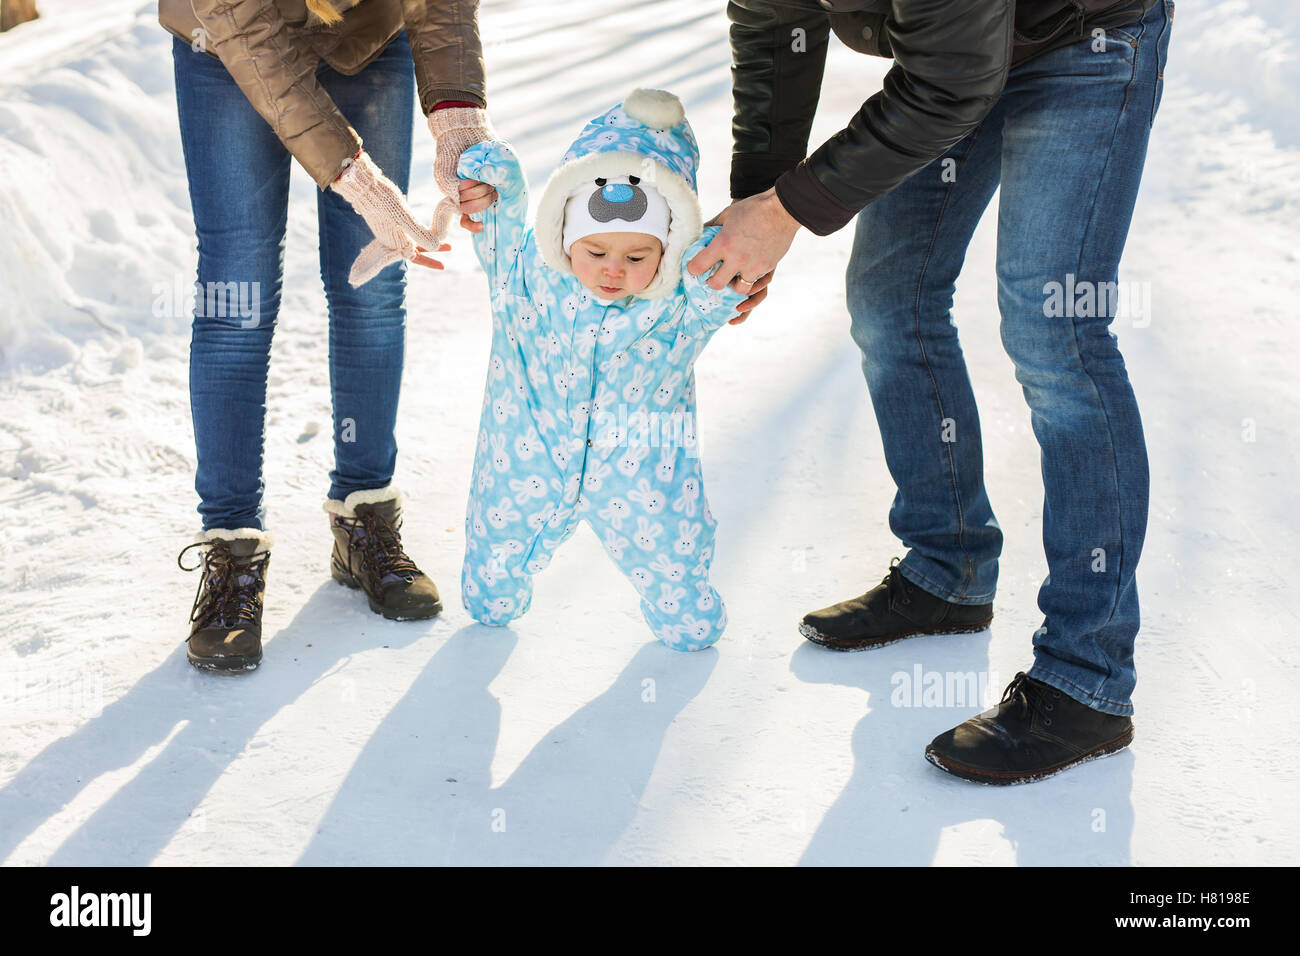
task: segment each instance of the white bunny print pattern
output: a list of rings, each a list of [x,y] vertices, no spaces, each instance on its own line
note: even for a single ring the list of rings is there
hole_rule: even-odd
[[[485,624],[504,625],[529,610],[533,576],[546,567],[556,549],[584,519],[640,596],[643,616],[657,638],[675,650],[697,650],[714,644],[726,626],[726,607],[709,580],[716,524],[705,497],[696,446],[694,361],[712,334],[732,317],[744,296],[728,288],[716,293],[684,266],[719,230],[711,227],[682,257],[681,281],[672,296],[650,300],[627,298],[610,303],[596,297],[576,280],[545,265],[525,221],[528,199],[522,170],[510,146],[497,140],[472,146],[460,156],[459,176],[495,185],[499,198],[492,208],[478,215],[485,229],[474,235],[474,248],[487,274],[493,315],[493,337],[467,513],[461,599],[473,618]]]

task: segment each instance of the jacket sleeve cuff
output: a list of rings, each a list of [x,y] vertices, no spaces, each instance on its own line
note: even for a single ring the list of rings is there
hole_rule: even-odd
[[[730,182],[731,198],[736,201],[769,190],[780,176],[797,165],[803,157],[774,155],[769,153],[734,153],[732,159]]]
[[[836,231],[848,223],[861,210],[846,206],[817,179],[805,159],[792,169],[782,174],[775,182],[776,194],[787,212],[803,226],[816,235],[824,236]]]
[[[347,126],[345,133],[327,129],[314,135],[311,147],[296,141],[291,151],[322,191],[327,190],[358,156],[363,144],[352,128]]]
[[[456,101],[468,103],[477,108],[486,108],[485,97],[479,92],[432,86],[428,88],[419,90],[422,111],[427,115],[435,111],[439,104],[448,101]]]

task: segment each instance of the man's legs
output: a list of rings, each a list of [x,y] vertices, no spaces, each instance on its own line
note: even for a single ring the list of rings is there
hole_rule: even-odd
[[[863,368],[880,429],[886,461],[898,489],[890,513],[890,527],[908,549],[899,569],[909,581],[951,603],[984,605],[993,599],[1002,537],[984,489],[979,417],[950,307],[969,240],[999,181],[1000,123],[996,110],[984,123],[939,159],[860,213],[846,283],[852,335],[863,352]]]
[[[997,266],[1003,340],[1031,410],[1034,431],[1040,445],[1044,490],[1043,538],[1049,572],[1038,597],[1046,619],[1034,637],[1035,665],[1028,675],[1095,709],[1117,715],[1132,714],[1133,647],[1140,620],[1134,573],[1147,525],[1148,467],[1140,415],[1117,340],[1109,330],[1115,317],[1118,268],[1140,181],[1154,107],[1156,79],[1168,36],[1165,8],[1159,3],[1143,21],[1107,35],[1104,47],[1088,40],[1051,53],[1014,72],[1003,97],[1005,116]]]
[[[863,353],[862,366],[878,422],[886,461],[897,488],[890,514],[890,528],[908,550],[881,585],[860,596],[806,615],[799,629],[812,642],[841,651],[881,646],[914,634],[974,631],[986,627],[991,617],[1002,536],[984,489],[979,417],[951,310],[954,288],[970,238],[998,183],[1001,150],[1000,111],[996,106],[985,122],[928,167],[859,213],[846,284],[852,334]]]
[[[927,759],[951,773],[990,784],[1030,781],[1125,747],[1132,737],[1133,646],[1139,623],[1135,577],[1147,519],[1148,470],[1140,417],[1122,357],[1112,334],[1118,266],[1140,182],[1168,41],[1172,4],[1160,2],[1136,24],[1047,54],[1013,71],[999,105],[1004,112],[998,267],[1002,338],[1026,397],[1040,446],[1045,495],[1043,536],[1049,572],[1038,597],[1045,621],[1034,636],[1035,664],[1028,674],[1017,675],[998,707],[939,736],[926,751]]]

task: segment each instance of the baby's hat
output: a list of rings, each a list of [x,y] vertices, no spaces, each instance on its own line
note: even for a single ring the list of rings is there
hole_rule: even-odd
[[[660,237],[664,247],[656,278],[638,296],[649,300],[671,294],[680,280],[680,257],[700,235],[702,218],[695,186],[700,151],[679,99],[669,92],[637,88],[623,102],[590,121],[566,153],[541,194],[534,233],[541,255],[551,268],[572,274],[568,249],[574,239],[597,232],[642,232]]]
[[[596,233],[630,233],[647,234],[658,238],[662,246],[667,247],[671,217],[667,203],[660,192],[633,174],[615,178],[597,177],[593,183],[585,181],[568,197],[564,212],[562,250],[571,259],[571,246],[577,240]]]

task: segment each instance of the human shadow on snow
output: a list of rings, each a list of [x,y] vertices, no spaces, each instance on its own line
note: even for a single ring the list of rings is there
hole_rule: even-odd
[[[842,792],[823,818],[799,862],[812,865],[933,865],[943,829],[979,821],[994,820],[1012,847],[1017,865],[1129,865],[1134,816],[1131,796],[1134,757],[1130,749],[1036,783],[1006,787],[981,786],[946,774],[924,761],[924,748],[934,737],[986,708],[981,700],[970,701],[961,675],[974,674],[981,690],[988,679],[991,707],[1013,675],[988,675],[990,629],[973,635],[929,635],[861,654],[842,654],[807,644],[794,653],[791,664],[796,678],[811,683],[833,683],[862,689],[870,695],[869,708],[852,735],[853,774]],[[937,672],[946,688],[938,706],[927,706],[924,691],[926,677]],[[916,687],[917,667],[922,675],[921,690]],[[962,857],[961,863],[986,862]]]
[[[600,864],[635,817],[670,724],[706,684],[719,656],[714,648],[683,655],[654,642],[641,648],[610,688],[545,734],[505,782],[491,786],[491,766],[500,724],[500,705],[487,689],[516,642],[512,632],[476,625],[459,630],[433,659],[371,737],[298,863],[306,865],[368,864]]]
[[[268,721],[356,652],[384,646],[401,647],[428,635],[429,627],[386,621],[353,604],[356,597],[330,581],[316,589],[289,623],[266,639],[263,669],[244,675],[222,676],[196,671],[186,660],[184,645],[97,715],[35,756],[0,792],[0,860],[5,860],[25,839],[104,774],[132,765],[152,748],[166,744],[67,838],[47,862],[53,865],[147,865],[162,851],[216,782]],[[346,627],[355,612],[356,628]]]

